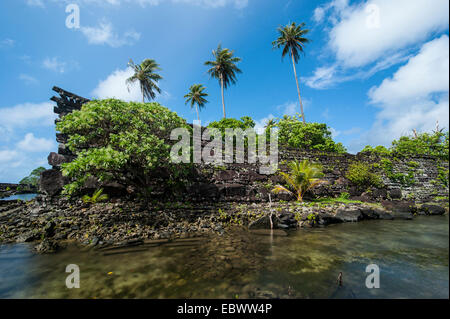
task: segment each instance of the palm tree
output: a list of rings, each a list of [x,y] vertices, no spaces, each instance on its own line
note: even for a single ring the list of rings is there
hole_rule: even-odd
[[[146,98],[149,100],[155,99],[156,95],[155,90],[157,93],[161,93],[161,89],[157,86],[157,82],[163,78],[158,74],[154,72],[160,70],[161,70],[155,60],[150,59],[146,59],[140,64],[135,64],[131,58],[128,64],[128,66],[134,69],[135,74],[126,80],[127,86],[139,80],[140,87],[142,94],[142,100],[144,104]]]
[[[195,84],[190,87],[189,91],[190,92],[183,97],[186,99],[185,105],[186,104],[190,103],[192,109],[196,104],[196,109],[198,120],[199,121],[200,121],[199,114],[199,109],[203,108],[208,101],[204,98],[208,96],[208,95],[205,91],[204,93],[205,88],[203,85],[199,84]]]
[[[230,51],[229,49],[223,49],[219,43],[217,50],[213,50],[212,53],[215,59],[216,60],[205,62],[205,65],[211,67],[208,72],[212,78],[218,79],[221,86],[222,100],[224,118],[226,118],[225,106],[224,97],[224,89],[228,88],[229,84],[236,84],[236,73],[243,73],[236,65],[236,63],[240,62],[241,58],[237,57],[233,57],[234,51]]]
[[[319,179],[324,176],[321,165],[311,163],[307,160],[304,160],[300,163],[296,160],[289,163],[288,166],[290,170],[289,174],[283,172],[279,172],[283,178],[288,185],[288,187],[277,185],[272,191],[275,193],[285,192],[296,195],[298,201],[303,201],[303,196],[306,192],[314,187],[319,184],[325,182]]]
[[[304,53],[304,45],[311,41],[304,37],[309,31],[308,29],[304,29],[306,23],[302,23],[298,25],[295,22],[284,27],[278,27],[279,36],[277,40],[272,43],[274,48],[279,48],[283,47],[282,57],[289,53],[290,57],[291,57],[297,86],[298,94],[303,122],[305,124],[305,119],[299,84],[295,65],[299,61],[300,53]]]

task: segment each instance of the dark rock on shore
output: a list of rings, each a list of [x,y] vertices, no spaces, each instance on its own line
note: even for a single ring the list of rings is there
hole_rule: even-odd
[[[419,212],[423,212],[427,215],[441,215],[445,214],[445,210],[443,207],[435,205],[429,204],[424,204],[419,208]]]
[[[360,210],[348,210],[341,209],[337,210],[335,217],[343,222],[356,222],[360,221],[363,217],[363,216]]]

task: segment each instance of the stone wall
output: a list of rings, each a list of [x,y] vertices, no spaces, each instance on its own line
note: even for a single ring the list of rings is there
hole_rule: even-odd
[[[287,171],[287,163],[293,159],[301,160],[305,159],[322,164],[324,170],[326,183],[315,189],[312,195],[337,197],[343,192],[347,192],[354,198],[365,200],[398,199],[402,198],[421,202],[429,201],[438,196],[448,196],[448,188],[438,181],[438,166],[448,170],[449,165],[448,161],[441,161],[431,157],[410,157],[406,159],[390,158],[394,173],[413,174],[414,183],[408,184],[393,181],[382,167],[376,168],[376,174],[382,177],[385,187],[381,189],[362,190],[352,184],[345,178],[349,165],[354,162],[362,162],[371,164],[380,163],[381,158],[367,153],[355,155],[305,151],[280,147],[279,154],[279,168],[283,171]],[[282,180],[277,174],[268,176],[259,174],[259,165],[246,164],[228,164],[218,167],[207,165],[197,165],[194,169],[190,183],[184,191],[177,195],[177,199],[183,198],[188,201],[214,201],[257,202],[268,201],[271,188]],[[66,181],[60,173],[60,164],[70,162],[74,157],[66,147],[67,137],[58,133],[55,137],[59,143],[58,152],[51,152],[48,158],[49,163],[53,168],[42,173],[41,180],[41,191],[51,196],[58,194]],[[61,96],[52,98],[57,104],[54,110],[61,117],[79,108],[89,100],[55,87],[54,89]],[[173,199],[173,194],[168,194],[161,190],[153,197],[169,200]],[[289,196],[285,194],[271,195],[273,200],[290,200]],[[162,185],[163,173],[161,177],[155,176],[155,186]],[[413,168],[410,163],[415,163]]]

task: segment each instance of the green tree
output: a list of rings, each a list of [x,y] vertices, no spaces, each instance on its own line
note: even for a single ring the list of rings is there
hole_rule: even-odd
[[[140,64],[135,64],[131,58],[128,64],[133,69],[135,73],[131,77],[127,79],[126,83],[129,85],[138,81],[140,85],[140,87],[142,94],[142,102],[145,102],[146,97],[149,101],[155,99],[156,95],[155,90],[158,94],[162,92],[158,86],[158,82],[164,78],[155,72],[161,70],[155,60],[150,59],[146,59]]]
[[[190,87],[189,91],[190,92],[183,97],[186,99],[185,105],[186,104],[190,103],[191,108],[196,107],[196,111],[198,119],[199,122],[200,120],[199,113],[199,109],[202,109],[208,101],[204,98],[208,96],[208,95],[205,91],[204,93],[205,88],[203,85],[199,84],[195,84]]]
[[[285,115],[280,119],[275,119],[266,129],[266,135],[269,139],[268,129],[276,127],[278,128],[278,134],[279,144],[295,148],[302,149],[322,151],[338,153],[345,153],[346,149],[341,143],[337,143],[333,141],[331,132],[327,125],[322,123],[303,123],[298,115],[290,116]]]
[[[277,40],[272,43],[274,48],[282,48],[282,58],[289,54],[292,60],[292,61],[297,88],[301,112],[302,119],[304,123],[306,122],[303,107],[298,79],[295,65],[297,64],[300,57],[300,53],[304,53],[304,47],[306,43],[311,42],[305,36],[309,31],[308,29],[304,29],[306,23],[302,23],[298,25],[294,22],[291,24],[289,24],[283,27],[279,27],[278,30],[279,36]]]
[[[41,173],[46,170],[44,167],[38,167],[31,172],[30,175],[22,179],[19,183],[19,184],[24,185],[31,185],[35,187],[37,187],[39,183]]]
[[[107,100],[95,100],[83,105],[82,109],[66,115],[57,125],[57,130],[69,136],[67,145],[72,152],[77,155],[74,161],[62,165],[62,173],[71,179],[71,183],[65,186],[64,194],[73,194],[82,189],[86,181],[92,176],[101,182],[108,181],[114,181],[125,186],[133,186],[144,195],[146,190],[154,184],[154,174],[168,172],[167,180],[177,180],[183,171],[181,167],[170,162],[170,150],[172,146],[168,143],[172,129],[184,127],[189,129],[186,121],[173,112],[155,102],[149,103],[124,102],[116,99]],[[162,189],[165,185],[159,185]]]
[[[235,52],[228,49],[223,49],[219,43],[218,49],[212,51],[215,60],[205,62],[205,65],[210,67],[208,72],[212,78],[218,79],[221,87],[223,111],[224,118],[226,118],[225,106],[224,95],[224,89],[227,89],[230,84],[236,84],[236,73],[243,73],[236,65],[236,63],[240,62],[241,58],[233,56]]]
[[[279,172],[287,184],[287,187],[280,185],[276,185],[272,191],[275,193],[286,192],[295,195],[298,201],[302,203],[304,194],[309,190],[322,183],[323,183],[322,177],[324,176],[321,165],[312,163],[307,160],[303,160],[301,163],[296,160],[289,163],[288,166],[290,170],[289,173]]]

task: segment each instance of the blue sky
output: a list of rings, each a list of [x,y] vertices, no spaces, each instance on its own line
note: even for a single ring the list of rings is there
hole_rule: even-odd
[[[37,166],[46,166],[48,152],[57,150],[53,120],[52,85],[58,86],[87,98],[115,97],[127,100],[140,100],[137,86],[128,91],[124,81],[130,73],[126,64],[131,57],[136,63],[146,58],[155,59],[161,66],[164,80],[159,83],[163,92],[156,100],[190,121],[196,118],[195,112],[185,105],[183,97],[191,83],[203,83],[207,88],[210,102],[200,114],[203,124],[222,118],[220,90],[218,83],[207,76],[204,61],[211,59],[211,52],[220,43],[243,59],[239,66],[244,72],[238,76],[238,84],[227,89],[225,97],[228,117],[252,116],[261,127],[266,119],[299,112],[296,86],[290,59],[281,60],[281,51],[272,50],[271,42],[277,38],[276,27],[292,22],[305,22],[310,31],[310,43],[297,66],[307,121],[324,122],[331,127],[336,140],[344,143],[350,152],[356,152],[366,145],[389,145],[391,140],[410,133],[412,129],[427,131],[434,129],[438,119],[440,127],[448,128],[449,46],[449,4],[447,0],[373,0],[367,1],[253,0],[6,0],[0,3],[0,182],[17,182]],[[66,7],[76,3],[80,9],[80,29],[66,28]]]

